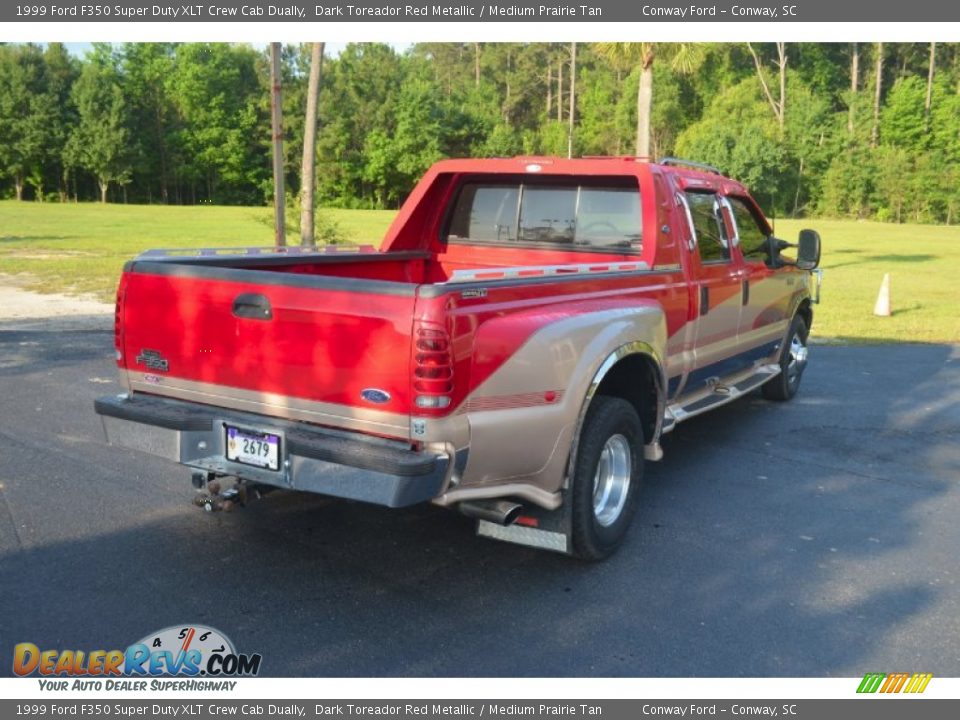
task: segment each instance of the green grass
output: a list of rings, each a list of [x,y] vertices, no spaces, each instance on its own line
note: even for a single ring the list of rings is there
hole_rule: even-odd
[[[822,240],[821,268],[824,272],[821,304],[814,309],[814,336],[849,342],[960,342],[960,226],[897,225],[867,222],[810,219],[802,221],[776,220],[777,236],[794,242],[801,227],[811,227],[820,233]],[[872,313],[884,273],[890,273],[892,317],[877,317]]]
[[[777,236],[794,240],[800,227],[814,227],[823,237],[824,300],[815,310],[814,336],[852,342],[960,342],[960,228],[811,219],[802,221],[777,220]],[[145,249],[158,248],[270,245],[273,240],[270,209],[205,206],[191,207],[0,202],[0,207],[0,273],[21,274],[28,287],[49,292],[92,293],[109,302],[124,262]],[[395,213],[389,211],[329,210],[322,211],[339,226],[349,242],[378,245]],[[894,317],[878,318],[871,313],[884,272],[890,274]]]
[[[273,243],[272,210],[265,208],[206,206],[175,207],[166,206],[71,204],[0,201],[0,274],[26,274],[25,285],[32,289],[49,292],[92,293],[101,299],[112,301],[123,263],[145,250],[155,248],[267,246]],[[394,215],[393,211],[351,210],[323,210],[324,215],[335,222],[350,243],[378,245]],[[290,235],[289,241],[295,244],[299,240]]]

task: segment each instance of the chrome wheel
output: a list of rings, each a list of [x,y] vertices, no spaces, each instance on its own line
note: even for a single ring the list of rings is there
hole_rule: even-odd
[[[627,501],[632,473],[630,444],[625,436],[616,433],[607,440],[601,452],[593,482],[593,513],[598,523],[604,527],[610,527],[619,517]]]
[[[790,344],[788,364],[786,370],[788,382],[792,385],[797,383],[807,363],[808,355],[808,349],[799,334],[794,334]]]

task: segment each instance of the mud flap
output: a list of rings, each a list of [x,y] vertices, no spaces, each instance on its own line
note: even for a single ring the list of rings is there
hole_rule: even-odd
[[[513,524],[505,526],[485,520],[477,520],[477,535],[506,542],[572,555],[572,503],[565,500],[557,510],[548,510],[535,506],[526,506],[522,514]]]

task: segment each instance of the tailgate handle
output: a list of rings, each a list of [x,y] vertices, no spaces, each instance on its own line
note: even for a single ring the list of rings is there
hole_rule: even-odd
[[[232,310],[235,317],[259,320],[272,320],[272,309],[269,301],[265,296],[255,293],[244,293],[237,296],[233,302]]]

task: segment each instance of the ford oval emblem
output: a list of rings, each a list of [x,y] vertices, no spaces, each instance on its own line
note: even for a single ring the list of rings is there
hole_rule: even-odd
[[[388,403],[392,396],[387,392],[383,390],[375,388],[369,388],[362,390],[360,394],[362,399],[372,403],[381,404]]]

